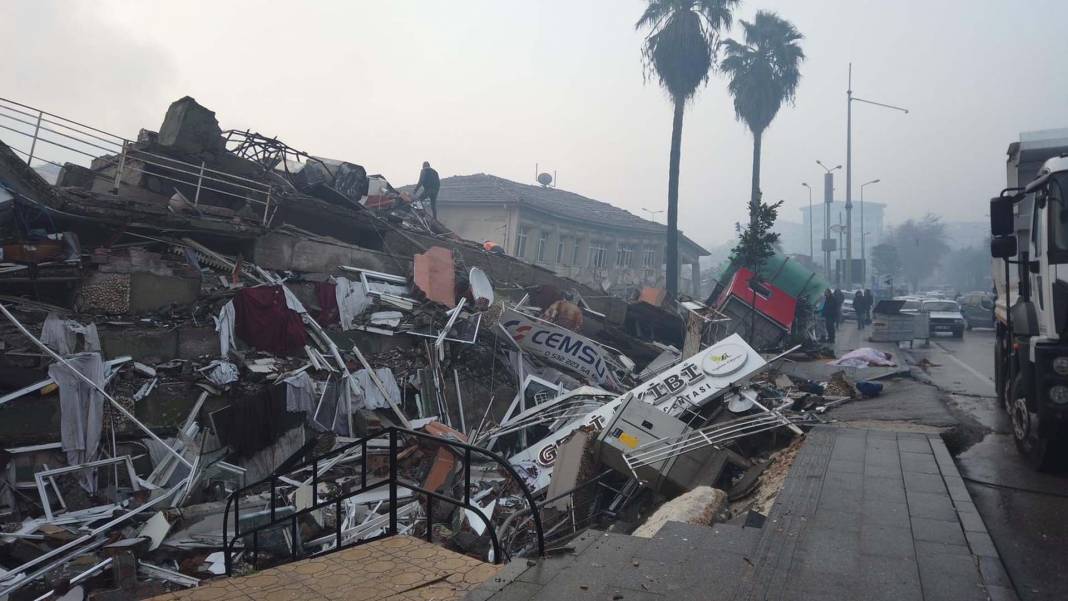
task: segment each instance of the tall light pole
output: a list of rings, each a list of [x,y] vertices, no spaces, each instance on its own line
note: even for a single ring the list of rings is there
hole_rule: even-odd
[[[819,160],[815,162],[825,170],[824,181],[824,201],[825,205],[824,218],[824,237],[821,245],[824,255],[825,276],[829,283],[831,280],[831,248],[833,241],[830,236],[830,210],[833,199],[833,171],[841,169],[841,165],[829,168]]]
[[[663,210],[652,210],[645,208],[640,209],[650,214],[650,220],[656,223],[660,223],[657,220],[656,215],[665,211]]]
[[[854,101],[908,113],[908,109],[896,106],[863,99],[853,96],[852,85],[852,66],[849,62],[849,71],[847,93],[847,136],[846,185],[846,227],[847,231],[846,242],[846,262],[845,271],[847,284],[852,284],[852,225],[851,214],[852,208],[851,185],[852,172],[851,159],[851,117],[852,105]]]
[[[808,207],[809,209],[808,218],[810,229],[810,261],[814,261],[813,227],[813,216],[812,193],[812,187],[806,182],[802,182],[802,186],[808,189]]]
[[[864,188],[869,185],[879,183],[881,179],[874,179],[860,185],[860,213],[861,245],[861,255],[862,263],[864,266],[864,276],[867,277],[866,248],[865,238],[866,234],[866,225],[864,217]]]

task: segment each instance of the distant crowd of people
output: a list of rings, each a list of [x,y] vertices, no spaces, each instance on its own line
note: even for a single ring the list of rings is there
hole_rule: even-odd
[[[845,300],[845,295],[839,287],[833,290],[828,288],[825,292],[820,314],[824,321],[826,333],[821,342],[834,343],[837,329],[844,320],[843,307]],[[871,323],[871,311],[874,304],[874,298],[871,289],[856,290],[852,300],[859,330]]]

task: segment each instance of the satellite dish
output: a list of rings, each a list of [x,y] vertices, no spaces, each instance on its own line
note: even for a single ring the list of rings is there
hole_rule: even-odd
[[[472,267],[469,273],[469,279],[472,296],[477,307],[485,309],[494,303],[494,291],[491,283],[484,271],[477,267]]]
[[[733,413],[742,413],[747,411],[755,405],[751,398],[738,394],[734,394],[728,401],[728,410]]]
[[[543,172],[537,175],[537,180],[542,186],[548,187],[553,181],[553,177],[547,173]]]

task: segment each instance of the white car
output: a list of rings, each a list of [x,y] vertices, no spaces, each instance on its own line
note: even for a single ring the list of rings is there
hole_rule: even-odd
[[[921,309],[922,299],[906,296],[904,297],[896,297],[892,300],[904,301],[900,311],[902,313],[918,313]]]
[[[925,300],[920,303],[920,312],[929,313],[930,335],[946,332],[957,338],[963,338],[963,334],[966,327],[966,322],[957,301],[947,300]]]

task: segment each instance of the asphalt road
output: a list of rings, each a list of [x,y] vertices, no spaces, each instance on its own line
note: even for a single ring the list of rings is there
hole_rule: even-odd
[[[958,467],[997,547],[1014,586],[1021,599],[1027,601],[1068,600],[1068,467],[1062,466],[1053,473],[1036,473],[1021,461],[1015,451],[1009,420],[995,400],[993,377],[993,330],[974,330],[966,333],[963,340],[935,338],[929,349],[916,348],[912,353],[917,359],[925,357],[935,365],[929,368],[929,376],[938,387],[950,393],[951,404],[959,412],[973,419],[982,435],[982,439],[957,456]]]

